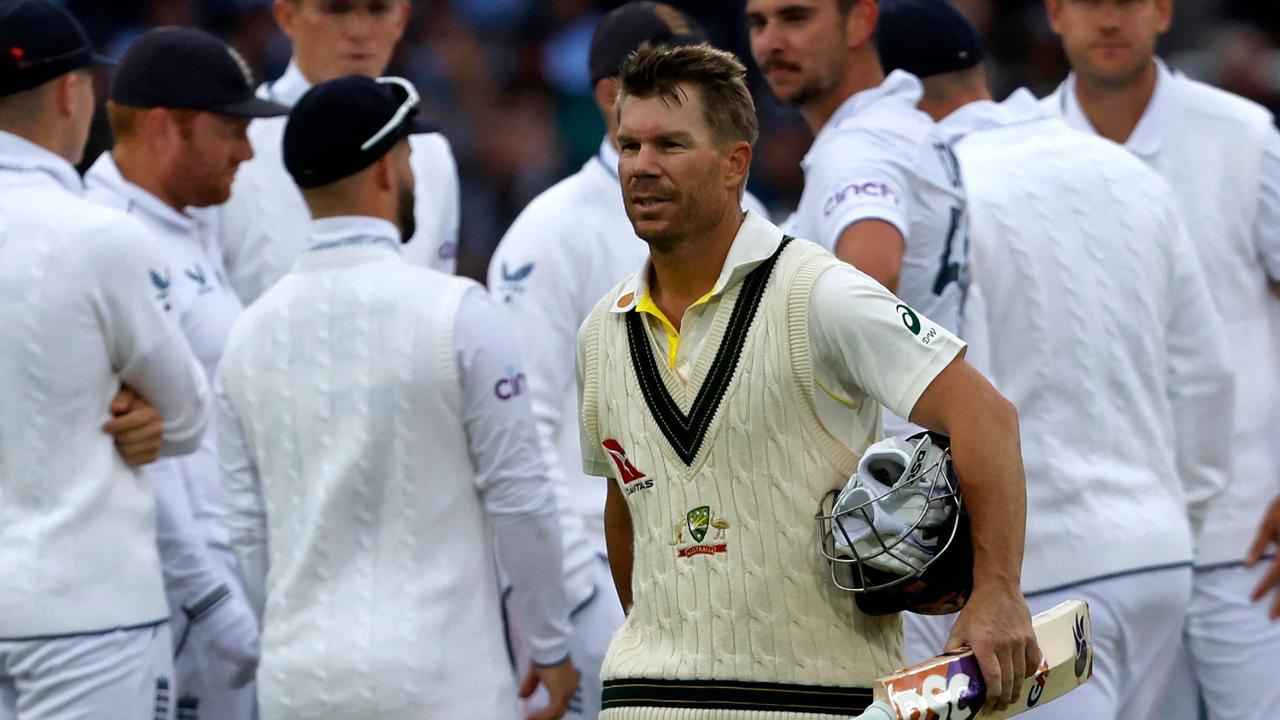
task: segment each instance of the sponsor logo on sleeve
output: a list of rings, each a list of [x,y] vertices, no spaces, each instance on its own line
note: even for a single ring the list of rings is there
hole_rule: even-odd
[[[844,203],[857,200],[874,200],[886,204],[898,206],[902,203],[897,194],[887,183],[880,181],[857,181],[843,184],[827,197],[823,207],[824,217],[830,216]]]
[[[700,506],[690,510],[675,522],[672,539],[669,544],[676,547],[678,558],[687,558],[699,555],[714,555],[728,552],[728,545],[724,542],[727,532],[731,526],[727,520],[714,514],[710,506]],[[691,542],[685,542],[686,529]]]
[[[511,270],[506,263],[502,262],[500,266],[502,282],[500,290],[504,303],[510,303],[518,296],[525,292],[524,282],[534,270],[534,263],[528,263]]]
[[[920,318],[917,313],[908,306],[904,304],[899,304],[895,307],[905,327],[909,331],[919,339],[921,343],[927,346],[931,344],[938,336],[937,327],[931,326],[922,334],[922,324]]]
[[[495,395],[499,400],[506,401],[519,396],[525,391],[526,381],[525,375],[517,371],[515,367],[509,365],[506,369],[506,376],[500,379],[495,383],[494,390]]]

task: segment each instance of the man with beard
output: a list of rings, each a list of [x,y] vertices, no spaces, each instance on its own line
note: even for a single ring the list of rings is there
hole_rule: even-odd
[[[748,0],[746,10],[753,56],[778,101],[798,109],[816,138],[802,162],[806,182],[797,211],[783,227],[792,233],[812,240],[882,283],[887,289],[952,332],[959,332],[960,309],[965,291],[966,219],[962,185],[949,148],[932,130],[932,121],[915,107],[921,96],[920,80],[903,71],[884,76],[874,43],[878,14],[878,0]],[[911,427],[886,414],[886,434],[907,434]]]
[[[205,32],[169,26],[150,30],[137,39],[124,56],[113,80],[108,109],[115,146],[98,158],[85,177],[90,198],[138,217],[152,231],[165,263],[153,270],[152,282],[163,294],[211,383],[228,333],[242,306],[226,280],[218,243],[219,215],[210,208],[226,201],[237,167],[253,155],[245,133],[251,118],[284,115],[288,108],[254,97],[255,85],[245,63],[229,46]],[[225,527],[226,499],[218,473],[215,431],[209,429],[197,453],[156,463],[145,468],[157,494],[157,531],[171,615],[170,628],[174,641],[177,709],[185,720],[249,720],[253,715],[252,679],[258,656],[258,626],[244,593],[241,576]]]
[[[617,75],[624,60],[644,43],[667,46],[707,42],[705,33],[695,20],[663,2],[628,2],[605,16],[592,37],[589,66],[597,102],[608,130],[597,155],[586,162],[580,171],[533,199],[507,231],[489,263],[489,286],[511,321],[527,365],[528,387],[543,453],[554,482],[561,514],[565,585],[573,612],[573,657],[583,676],[580,718],[592,720],[599,709],[599,667],[612,634],[623,621],[608,572],[603,524],[604,486],[582,473],[578,443],[573,344],[579,327],[600,297],[644,260],[648,249],[629,224],[618,187],[616,134]],[[744,193],[743,206],[763,215],[763,206],[749,193]]]
[[[881,406],[949,436],[971,522],[975,549],[973,593],[958,622],[949,647],[973,646],[993,705],[1005,709],[1041,660],[1019,588],[1025,501],[1016,412],[962,357],[964,344],[863,274],[809,241],[791,238],[763,218],[740,207],[758,129],[743,65],[728,53],[700,45],[638,51],[622,68],[617,108],[620,183],[628,217],[650,250],[647,262],[600,300],[584,324],[577,341],[584,471],[608,480],[604,523],[615,584],[628,614],[605,659],[602,719],[655,720],[744,716],[773,720],[826,720],[859,714],[870,700],[870,682],[902,665],[899,616],[866,616],[835,585],[813,539],[814,514],[824,494],[847,483],[862,453],[877,439]],[[850,405],[830,406],[814,402],[819,385],[852,399]]]
[[[229,338],[217,390],[220,462],[231,499],[230,530],[253,599],[264,608],[258,699],[263,720],[290,718],[511,718],[515,689],[502,635],[493,553],[508,571],[534,661],[525,688],[545,684],[551,703],[530,717],[551,720],[562,716],[579,682],[567,654],[568,617],[562,584],[558,521],[552,491],[537,448],[519,357],[500,312],[477,283],[405,263],[399,252],[415,230],[410,134],[418,130],[416,91],[404,79],[352,76],[317,85],[296,104],[284,134],[283,159],[315,218],[307,249],[291,272],[244,312]]]
[[[1235,382],[1232,467],[1228,487],[1203,510],[1195,560],[1194,590],[1185,629],[1186,679],[1173,685],[1180,690],[1198,685],[1212,718],[1238,720],[1272,717],[1280,701],[1280,688],[1270,669],[1280,663],[1280,471],[1274,438],[1280,418],[1280,270],[1280,138],[1270,113],[1256,104],[1170,71],[1154,53],[1157,37],[1170,27],[1174,0],[1046,0],[1051,26],[1060,35],[1073,72],[1043,104],[1073,127],[1120,143],[1162,175],[1174,189],[1216,306],[1225,324]],[[1173,705],[1190,708],[1196,703],[1184,700]]]
[[[245,163],[237,175],[230,203],[226,204],[223,252],[231,283],[246,306],[289,271],[305,247],[310,218],[305,202],[288,175],[280,152],[286,118],[256,120],[248,130],[256,157]],[[412,12],[412,0],[274,0],[273,10],[278,26],[292,43],[294,56],[284,76],[259,88],[259,96],[291,107],[315,83],[355,74],[376,78],[384,73]],[[448,140],[435,131],[413,135],[412,165],[416,178],[415,220],[420,232],[403,249],[402,256],[412,263],[452,274],[455,268],[459,219],[459,184],[456,165]]]

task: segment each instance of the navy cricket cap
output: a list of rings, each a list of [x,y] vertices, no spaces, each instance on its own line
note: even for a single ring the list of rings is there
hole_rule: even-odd
[[[984,49],[979,35],[963,14],[946,0],[881,0],[877,44],[882,64],[886,72],[901,69],[923,78],[934,75],[968,69],[978,64],[984,58]]]
[[[32,89],[72,71],[98,64],[110,65],[114,62],[93,52],[86,32],[80,22],[64,8],[47,0],[0,0],[0,97]]]
[[[112,84],[109,97],[114,102],[132,107],[189,109],[242,117],[271,117],[288,114],[288,107],[256,97],[253,75],[246,61],[231,47],[213,35],[197,29],[170,26],[156,28],[143,33],[122,56]]]
[[[627,58],[644,44],[667,46],[692,45],[709,42],[706,32],[697,21],[670,5],[645,0],[626,3],[607,14],[597,27],[592,37],[589,54],[589,71],[593,85],[603,78],[617,76]]]
[[[399,77],[385,77],[375,80],[359,74],[325,82],[312,87],[294,106],[287,122],[283,140],[284,165],[298,186],[304,189],[327,185],[365,169],[388,152],[400,141],[410,135],[437,131],[434,126],[416,118],[420,98],[411,83]]]

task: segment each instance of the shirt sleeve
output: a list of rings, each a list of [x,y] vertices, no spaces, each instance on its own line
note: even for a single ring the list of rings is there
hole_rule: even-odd
[[[1170,198],[1166,213],[1167,236],[1173,242],[1168,337],[1167,385],[1175,436],[1176,461],[1193,524],[1199,525],[1207,501],[1227,486],[1230,474],[1233,403],[1233,376],[1229,362],[1225,329],[1214,304],[1196,252]]]
[[[965,348],[964,343],[946,329],[918,313],[869,277],[849,265],[840,264],[824,272],[815,284],[810,304],[810,341],[816,381],[833,386],[855,400],[869,396],[900,417],[908,419],[918,399],[932,382]]]
[[[237,412],[220,374],[215,382],[217,443],[219,464],[222,480],[228,496],[228,512],[225,519],[231,544],[239,560],[244,575],[247,598],[260,619],[265,607],[267,574],[269,569],[268,534],[265,503],[262,494],[258,472]]]
[[[176,604],[193,617],[208,611],[231,594],[229,579],[211,556],[203,533],[192,511],[186,485],[181,477],[177,459],[168,459],[146,466],[145,473],[151,481],[156,498],[156,535],[166,595],[171,604]]]
[[[904,160],[889,156],[886,151],[889,145],[873,142],[875,137],[864,131],[849,131],[837,134],[821,148],[821,157],[817,158],[810,178],[806,178],[806,183],[815,182],[822,192],[821,216],[815,219],[818,236],[810,239],[825,247],[835,248],[845,228],[865,220],[881,220],[893,226],[905,237],[908,233],[907,205],[909,201],[910,181],[909,169],[904,163],[914,160],[914,153]]]
[[[576,365],[579,417],[579,427],[582,467],[585,474],[596,477],[613,478],[613,468],[595,439],[595,433],[587,428],[582,412],[585,383],[585,328],[591,317],[587,318],[579,329],[577,342]]]
[[[539,665],[557,664],[568,656],[569,625],[567,603],[563,587],[560,530],[553,490],[539,451],[525,386],[527,382],[518,350],[511,343],[508,323],[487,295],[477,288],[465,296],[459,309],[455,335],[455,348],[462,386],[462,414],[475,475],[475,483],[495,536],[496,554],[514,589],[513,597],[528,637],[531,658]]]
[[[456,272],[460,215],[460,194],[458,170],[450,145],[442,134],[413,135],[411,161],[415,175],[415,219],[418,225],[417,237],[411,240],[404,248],[405,257],[415,263],[452,275]],[[433,244],[426,243],[428,236],[433,240]]]
[[[1254,233],[1257,250],[1268,275],[1273,282],[1280,282],[1280,131],[1273,127],[1269,129],[1262,156],[1258,207]]]
[[[577,416],[565,417],[568,400],[574,393],[574,345],[581,312],[580,285],[573,276],[584,268],[571,266],[559,224],[534,216],[527,210],[507,232],[491,259],[488,274],[488,286],[494,299],[509,322],[523,360],[527,378],[526,386],[542,457],[562,512],[571,508],[568,483],[563,469],[558,440],[565,423],[577,424]]]
[[[114,370],[122,382],[132,388],[159,412],[164,423],[162,455],[183,455],[197,450],[207,423],[210,401],[204,374],[170,308],[167,289],[173,277],[154,246],[146,227],[123,215],[99,229],[91,241],[84,244],[84,265],[98,291],[95,295]]]

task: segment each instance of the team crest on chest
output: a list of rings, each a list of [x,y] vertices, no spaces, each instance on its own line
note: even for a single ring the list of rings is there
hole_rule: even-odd
[[[699,506],[689,511],[675,523],[671,545],[677,547],[678,557],[685,558],[696,555],[728,553],[727,543],[723,542],[730,525],[728,521],[714,514],[709,506]]]

